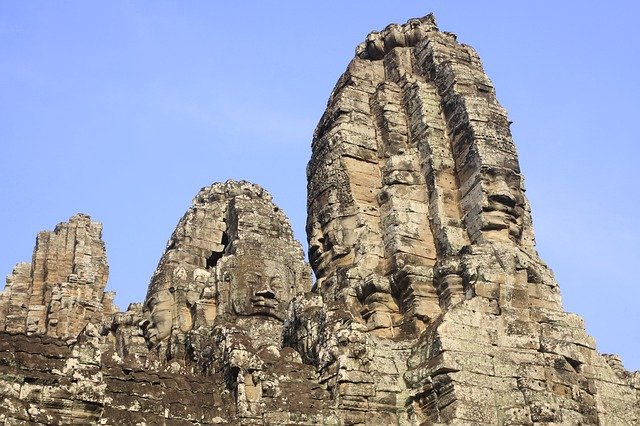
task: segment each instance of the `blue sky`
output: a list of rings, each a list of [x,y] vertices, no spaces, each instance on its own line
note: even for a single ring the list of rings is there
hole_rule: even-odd
[[[305,241],[306,170],[312,133],[336,81],[369,31],[435,11],[440,28],[457,34],[460,41],[476,47],[502,103],[509,112],[532,207],[539,252],[556,274],[567,310],[582,315],[601,352],[620,353],[628,369],[640,369],[640,279],[634,270],[640,263],[640,228],[637,221],[640,147],[635,126],[639,119],[640,86],[638,82],[640,31],[636,21],[640,7],[635,1],[538,1],[534,2],[408,1],[237,2],[113,1],[0,1],[0,236],[0,272],[7,275],[15,263],[30,260],[36,234],[82,211],[103,223],[110,268],[109,289],[116,290],[121,308],[144,298],[148,282],[174,227],[201,186],[231,178],[251,180],[264,186],[291,218],[297,238]]]

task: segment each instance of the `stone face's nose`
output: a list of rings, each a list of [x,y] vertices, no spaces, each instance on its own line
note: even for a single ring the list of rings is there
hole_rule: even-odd
[[[496,179],[496,180],[492,182],[488,198],[490,201],[499,203],[505,205],[509,207],[514,207],[516,203],[516,199],[514,195],[506,182],[500,179]]]
[[[275,294],[271,289],[267,288],[266,289],[262,289],[255,292],[255,295],[258,296],[262,297],[266,299],[275,299]]]

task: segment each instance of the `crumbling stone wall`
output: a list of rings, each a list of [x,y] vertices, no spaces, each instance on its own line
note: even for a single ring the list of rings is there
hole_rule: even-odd
[[[231,417],[229,410],[233,405],[229,392],[221,392],[224,386],[220,376],[186,375],[173,371],[156,371],[129,364],[125,364],[109,350],[105,351],[96,329],[91,327],[71,342],[43,335],[31,335],[0,333],[0,423],[7,424],[107,424],[115,425],[144,423],[149,424],[162,424],[169,419],[176,424],[215,424]]]
[[[507,116],[474,50],[438,28],[432,15],[369,34],[340,78],[314,134],[308,172],[308,231],[310,267],[305,261],[300,243],[294,240],[289,221],[263,188],[247,182],[226,181],[203,188],[178,224],[153,275],[144,301],[117,313],[111,293],[105,293],[107,266],[100,224],[81,214],[38,236],[32,263],[17,264],[0,296],[0,422],[6,424],[347,424],[354,425],[459,423],[524,424],[640,424],[640,374],[626,371],[617,357],[599,355],[580,317],[563,310],[557,282],[536,252],[531,217]],[[312,288],[311,267],[317,276]]]

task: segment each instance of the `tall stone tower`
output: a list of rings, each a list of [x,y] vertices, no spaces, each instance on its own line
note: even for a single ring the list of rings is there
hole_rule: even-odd
[[[68,223],[59,223],[53,232],[42,231],[37,237],[32,263],[19,263],[7,278],[7,284],[4,291],[0,292],[0,331],[70,338],[76,337],[88,322],[99,322],[108,317],[115,311],[113,304],[114,293],[110,292],[104,293],[108,272],[104,243],[101,238],[102,234],[102,224],[92,221],[87,215],[79,214],[72,217]]]
[[[387,408],[398,407],[398,421],[414,423],[475,422],[497,424],[565,423],[582,424],[630,424],[640,422],[639,377],[625,372],[615,357],[600,356],[580,317],[563,311],[557,282],[536,251],[530,210],[506,112],[497,101],[494,89],[474,49],[458,42],[453,34],[439,31],[432,15],[369,34],[338,81],[314,135],[308,171],[308,217],[309,257],[317,278],[316,287],[331,312],[347,307],[351,320],[364,326],[372,361],[402,349],[411,352],[405,364],[396,362],[390,370],[399,378],[390,389]],[[379,401],[382,380],[374,380],[368,392],[337,388],[339,406],[350,412]],[[357,369],[375,376],[382,373],[361,364]]]

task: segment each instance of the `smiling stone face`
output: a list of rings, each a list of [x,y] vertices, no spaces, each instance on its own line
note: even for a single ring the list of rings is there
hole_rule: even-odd
[[[231,276],[230,295],[231,308],[234,314],[245,316],[267,316],[283,321],[287,307],[297,290],[295,274],[282,260],[279,261],[263,257],[265,254],[248,252],[236,255],[235,273]]]
[[[263,323],[262,318],[275,319],[268,322],[273,330],[278,326],[275,320],[282,322],[289,303],[295,294],[309,290],[311,286],[311,270],[305,262],[301,245],[294,238],[288,218],[273,202],[270,194],[257,185],[244,181],[228,181],[203,188],[194,198],[192,207],[185,213],[171,237],[152,279],[144,305],[145,324],[144,333],[149,346],[164,345],[172,354],[184,349],[184,335],[200,328],[212,327],[220,316],[219,322],[240,320],[248,328],[254,327],[255,335],[263,334],[264,330],[256,331],[253,323]]]
[[[507,236],[513,239],[518,239],[522,233],[522,222],[524,198],[523,192],[521,186],[521,176],[509,169],[487,168],[482,170],[481,176],[483,192],[485,193],[486,199],[482,209],[482,230],[503,232]]]
[[[148,337],[153,341],[163,340],[171,334],[174,308],[175,302],[173,297],[169,291],[161,291],[156,294],[148,301],[149,305],[153,306],[150,315],[153,324],[154,325],[147,330]]]

